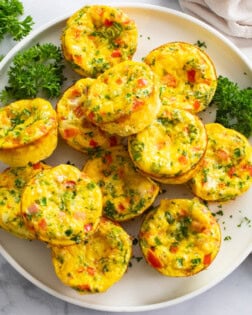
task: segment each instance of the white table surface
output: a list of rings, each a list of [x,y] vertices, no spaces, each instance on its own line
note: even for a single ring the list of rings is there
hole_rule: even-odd
[[[157,314],[158,315],[186,315],[244,315],[252,315],[252,255],[250,255],[235,271],[217,285],[206,292],[190,300],[177,305],[166,308],[153,311],[141,312],[145,315]],[[52,296],[36,287],[22,276],[0,255],[0,315],[7,315],[80,315],[88,314],[92,315],[109,314],[108,312],[101,312],[83,308],[67,303]],[[34,29],[40,26],[54,18],[68,13],[70,14],[85,4],[86,0],[23,0],[26,14],[31,14],[35,22]],[[177,0],[128,0],[128,2],[139,2],[160,5],[177,10],[181,11]],[[230,38],[248,58],[252,61],[252,40],[242,40]],[[5,41],[4,46],[0,46],[2,52],[6,53],[15,43]],[[132,312],[131,314],[142,314]]]

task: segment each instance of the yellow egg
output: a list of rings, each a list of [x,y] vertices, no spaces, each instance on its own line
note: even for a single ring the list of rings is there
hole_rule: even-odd
[[[233,199],[245,192],[249,189],[252,183],[252,148],[248,140],[241,134],[233,129],[229,129],[217,123],[206,124],[206,128],[208,137],[208,143],[206,153],[204,157],[202,166],[199,170],[189,182],[189,186],[195,195],[205,200],[212,201],[225,201]]]
[[[79,80],[65,91],[57,104],[56,109],[59,127],[59,132],[62,138],[73,148],[82,152],[87,153],[104,148],[108,148],[117,145],[121,142],[121,138],[114,135],[111,135],[103,131],[95,125],[88,121],[86,118],[84,105],[87,100],[87,95],[90,87],[95,80],[88,78]]]
[[[170,42],[156,48],[147,55],[144,60],[158,76],[160,85],[160,96],[162,104],[188,110],[194,113],[204,110],[210,102],[215,92],[217,84],[217,77],[215,67],[213,62],[206,52],[195,45],[183,42]]]
[[[193,275],[208,267],[212,262],[218,253],[221,241],[221,233],[219,225],[209,210],[198,198],[192,199],[165,199],[161,200],[160,205],[147,214],[140,228],[139,236],[140,246],[147,263],[165,276],[176,277],[185,277]]]
[[[159,91],[156,82],[156,77],[149,66],[141,62],[131,61],[125,61],[111,68],[98,77],[90,88],[86,105],[86,116],[90,121],[109,133],[121,136],[127,136],[139,132],[152,123],[156,116],[160,108]]]
[[[35,235],[34,230],[28,228],[21,214],[21,199],[22,193],[27,183],[31,178],[33,176],[39,172],[51,167],[43,163],[40,162],[35,164],[29,164],[24,167],[11,167],[4,170],[0,175],[0,227],[18,237],[28,239],[34,239]]]
[[[102,211],[102,195],[99,187],[85,174],[75,167],[71,165],[61,164],[50,169],[42,171],[33,177],[27,184],[22,194],[21,207],[21,211],[27,225],[34,230],[38,239],[51,244],[70,245],[84,241],[88,236],[94,232],[99,222]]]
[[[200,119],[195,115],[185,110],[166,106],[161,109],[155,121],[151,125],[135,135],[131,135],[128,139],[128,149],[133,162],[141,171],[158,181],[168,183],[181,183],[188,180],[194,173],[194,171],[200,162],[205,153],[207,142],[207,137],[204,125]]]
[[[85,77],[96,77],[107,69],[123,61],[131,59],[136,50],[138,35],[136,24],[129,16],[120,9],[102,5],[95,5],[91,6],[86,6],[74,13],[67,22],[61,38],[63,52],[66,59],[72,64],[73,70]]]
[[[57,276],[64,284],[71,287],[81,293],[95,293],[104,292],[123,277],[128,267],[132,252],[132,244],[130,236],[127,234],[121,226],[107,219],[102,218],[98,227],[95,233],[89,237],[85,243],[61,247],[52,246],[52,261]]]
[[[106,151],[95,158],[88,160],[84,166],[83,171],[93,179],[101,188],[103,196],[103,215],[116,221],[125,221],[140,215],[151,206],[158,194],[159,190],[159,186],[153,181],[136,171],[127,151],[122,145]]]
[[[50,156],[57,146],[57,122],[56,113],[51,104],[46,100],[39,98],[16,101],[7,106],[0,108],[0,120],[1,124],[0,129],[0,160],[5,163],[11,166],[24,166],[29,163],[36,163]]]

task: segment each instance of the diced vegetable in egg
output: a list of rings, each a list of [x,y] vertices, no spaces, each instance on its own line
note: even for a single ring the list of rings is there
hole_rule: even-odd
[[[212,99],[216,89],[217,83],[217,78],[215,66],[213,62],[206,52],[195,45],[184,42],[169,42],[154,49],[145,57],[145,61],[158,76],[160,84],[160,95],[161,101],[164,106],[172,106],[178,108],[189,110],[191,112],[196,113],[205,109],[209,104]]]
[[[109,68],[123,61],[131,59],[136,51],[138,35],[136,24],[127,14],[120,9],[102,5],[94,5],[92,6],[85,6],[72,15],[67,22],[61,38],[63,52],[66,60],[71,63],[73,70],[85,77],[91,77],[95,78]]]
[[[109,133],[125,137],[139,132],[151,124],[156,117],[160,107],[159,91],[155,75],[148,65],[142,62],[130,61],[125,61],[109,69],[99,76],[90,88],[88,95],[86,106],[86,113],[87,117],[90,121],[98,126],[103,130]]]
[[[193,275],[201,271],[210,266],[217,254],[219,250],[221,242],[221,233],[219,225],[205,204],[195,197],[194,199],[165,199],[161,200],[160,205],[147,214],[140,228],[139,236],[140,244],[143,254],[148,264],[165,276],[176,277],[185,277]]]
[[[197,169],[200,164],[205,152],[207,144],[207,137],[204,125],[200,119],[195,115],[185,110],[180,109],[166,106],[168,107],[162,107],[155,121],[141,132],[130,136],[128,140],[128,149],[133,162],[140,171],[154,179],[163,183],[176,184],[185,182],[189,180]]]
[[[21,100],[12,103],[7,106],[0,108],[0,160],[11,166],[25,166],[29,163],[36,163],[50,156],[56,148],[58,139],[56,113],[51,104],[47,100],[40,98],[36,98],[34,99]]]
[[[109,148],[119,144],[122,140],[120,137],[106,133],[88,120],[85,114],[85,104],[90,86],[92,85],[95,79],[85,78],[79,80],[73,85],[67,89],[57,103],[56,109],[59,127],[59,132],[61,136],[70,146],[79,151],[86,153],[90,153],[97,150]]]
[[[27,184],[22,194],[21,207],[21,211],[27,226],[34,230],[36,235],[39,240],[52,244],[63,245],[69,245],[82,242],[97,228],[102,211],[102,195],[100,189],[96,183],[85,174],[75,167],[71,165],[61,164],[50,169],[44,170],[33,177]]]
[[[136,171],[133,163],[130,158],[126,148],[122,146],[105,151],[96,158],[89,159],[82,170],[97,182],[101,189],[103,196],[103,215],[115,221],[125,221],[138,216],[151,206],[158,194],[159,190],[159,186],[154,182],[145,176]]]
[[[84,243],[62,247],[52,246],[52,260],[55,271],[59,279],[66,285],[71,287],[81,293],[95,293],[104,292],[121,279],[127,270],[132,251],[132,242],[130,237],[124,229],[119,225],[107,219],[102,218],[96,232]]]
[[[0,175],[0,227],[6,231],[11,233],[18,237],[31,240],[36,238],[36,236],[33,229],[31,229],[27,226],[23,217],[21,213],[21,201],[22,193],[27,183],[32,177],[42,170],[50,168],[51,167],[41,162],[34,164],[29,164],[23,167],[10,167],[4,170]]]
[[[210,201],[226,201],[231,200],[247,191],[252,186],[252,148],[248,140],[243,135],[236,131],[225,127],[216,123],[206,124],[206,128],[208,137],[208,144],[205,156],[204,156],[202,166],[188,184],[194,194],[202,199]]]

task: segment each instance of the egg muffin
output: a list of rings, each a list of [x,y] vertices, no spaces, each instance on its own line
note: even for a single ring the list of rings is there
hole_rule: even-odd
[[[162,104],[180,108],[196,113],[205,109],[209,104],[215,92],[217,85],[217,76],[215,67],[213,61],[207,54],[207,53],[195,45],[184,42],[169,42],[153,50],[146,56],[144,60],[158,76],[160,84],[160,96]]]
[[[99,222],[102,211],[102,198],[101,191],[97,184],[84,173],[72,165],[61,164],[48,170],[44,170],[33,177],[27,184],[23,192],[21,202],[21,211],[25,221],[29,228],[34,230],[37,238],[42,241],[52,244],[61,245],[70,245],[84,241],[88,236],[94,232]]]
[[[98,77],[92,85],[89,90],[86,106],[86,115],[89,120],[104,130],[112,134],[116,134],[120,136],[127,136],[131,134],[139,132],[149,125],[155,119],[160,107],[159,91],[156,82],[156,77],[148,65],[141,62],[133,61],[125,61],[111,68]]]
[[[22,193],[26,184],[30,179],[33,176],[39,172],[51,167],[43,163],[39,162],[35,164],[29,164],[24,167],[10,167],[4,170],[0,175],[0,227],[8,232],[13,234],[18,237],[31,240],[35,238],[35,234],[33,230],[28,228],[24,221],[23,217],[21,213],[21,199]]]
[[[185,277],[193,275],[208,267],[212,262],[216,256],[219,250],[221,242],[221,233],[219,225],[207,207],[198,198],[192,199],[165,199],[161,200],[160,205],[147,214],[140,228],[139,237],[140,246],[147,263],[165,276],[176,277]]]
[[[48,101],[41,98],[36,98],[34,99],[20,100],[12,103],[7,106],[0,108],[0,120],[1,124],[0,129],[0,160],[10,166],[26,166],[29,162],[33,164],[50,156],[57,146],[57,120],[56,113],[52,106]]]
[[[84,107],[84,104],[87,100],[87,96],[89,88],[95,80],[89,78],[85,78],[79,80],[65,91],[57,104],[56,109],[58,119],[59,131],[62,138],[66,141],[68,145],[79,151],[86,153],[103,148],[108,148],[117,145],[121,142],[121,138],[114,135],[108,134],[86,119]]]
[[[236,131],[225,127],[217,123],[206,124],[206,128],[208,136],[208,143],[206,153],[203,159],[203,165],[200,169],[188,183],[194,194],[203,199],[209,201],[225,201],[233,199],[245,192],[249,189],[252,183],[252,148],[247,139],[243,135]]]
[[[159,186],[148,178],[136,171],[134,166],[125,147],[121,146],[103,152],[103,154],[93,159],[88,160],[84,166],[83,171],[95,181],[101,188],[103,196],[103,215],[116,221],[126,221],[142,214],[145,210],[151,206],[158,194],[159,190]]]
[[[132,252],[132,242],[130,237],[122,227],[114,222],[104,218],[102,218],[96,232],[85,241],[87,242],[74,245],[61,247],[52,246],[52,261],[57,276],[64,284],[76,290],[81,293],[97,293],[105,291],[123,277],[127,269]]]
[[[143,172],[158,181],[166,183],[182,183],[188,180],[193,174],[205,153],[207,142],[207,134],[203,123],[197,116],[185,110],[169,107],[162,107],[159,113],[156,120],[148,127],[141,132],[130,136],[128,140],[128,147],[131,158],[136,167]]]
[[[95,78],[109,68],[121,62],[132,58],[137,48],[138,32],[135,22],[124,12],[120,9],[103,5],[95,5],[91,6],[85,6],[73,14],[66,23],[66,26],[61,37],[62,48],[65,59],[71,63],[74,71],[85,77],[91,77]]]

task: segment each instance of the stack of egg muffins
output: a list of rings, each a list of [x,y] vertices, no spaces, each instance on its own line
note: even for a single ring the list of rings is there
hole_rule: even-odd
[[[204,124],[197,114],[208,106],[216,90],[217,78],[214,64],[208,55],[197,46],[184,42],[169,42],[151,51],[141,62],[132,60],[137,47],[138,34],[135,22],[121,9],[102,5],[95,5],[82,7],[68,19],[61,37],[62,49],[65,59],[81,77],[63,93],[54,109],[48,101],[41,98],[18,101],[0,109],[0,160],[9,166],[0,175],[0,227],[18,237],[45,242],[51,248],[53,265],[57,276],[64,284],[82,293],[104,292],[123,277],[128,267],[132,253],[132,239],[120,224],[144,214],[139,233],[139,243],[146,262],[165,276],[176,277],[191,276],[208,267],[217,255],[221,242],[221,233],[219,225],[204,201],[229,201],[248,190],[252,183],[252,149],[247,139],[239,133],[215,123]],[[58,133],[70,147],[83,153],[87,158],[81,170],[72,165],[64,164],[51,166],[41,162],[53,153],[57,146]],[[160,184],[186,184],[196,197],[189,199],[162,199],[158,206],[152,207],[160,191]]]

